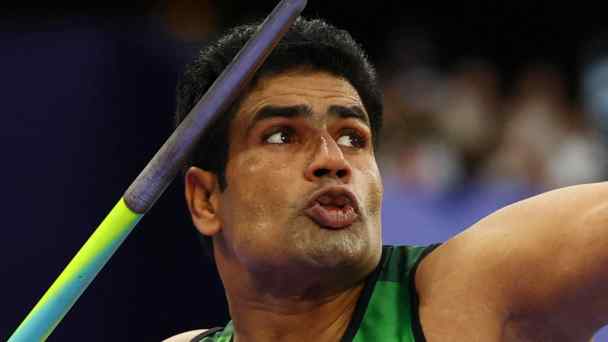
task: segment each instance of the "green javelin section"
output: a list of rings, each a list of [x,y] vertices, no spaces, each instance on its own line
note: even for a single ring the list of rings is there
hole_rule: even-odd
[[[24,342],[43,341],[48,337],[67,312],[64,308],[72,306],[103,267],[142,217],[143,215],[134,212],[126,206],[122,197],[95,231],[35,306],[9,339],[9,342]]]

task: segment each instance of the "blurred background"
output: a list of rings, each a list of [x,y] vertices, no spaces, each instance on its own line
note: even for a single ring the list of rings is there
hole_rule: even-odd
[[[439,1],[411,4],[398,1],[351,2],[310,0],[305,17],[321,17],[350,32],[366,49],[379,71],[385,95],[385,129],[378,158],[386,188],[383,216],[385,244],[425,244],[444,241],[500,207],[550,189],[606,179],[608,132],[608,37],[608,22],[599,14],[603,11],[580,2],[559,5],[555,2],[458,2],[446,5]],[[94,0],[74,5],[62,0],[46,4],[23,0],[19,5],[2,5],[0,14],[0,87],[3,106],[0,133],[3,227],[1,243],[0,340],[8,337],[170,134],[176,82],[184,67],[204,44],[227,27],[266,16],[277,1],[135,1],[128,7]],[[137,227],[54,332],[49,341],[156,341],[189,329],[224,325],[229,316],[215,267],[203,255],[183,201],[182,181],[176,181]],[[608,332],[598,334],[595,341],[608,341]]]

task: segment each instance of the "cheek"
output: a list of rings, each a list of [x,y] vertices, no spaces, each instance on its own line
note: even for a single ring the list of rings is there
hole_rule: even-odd
[[[228,186],[226,190],[226,205],[223,215],[227,226],[237,228],[243,225],[251,226],[247,229],[269,229],[284,220],[289,214],[289,208],[293,194],[288,192],[293,191],[294,169],[293,165],[287,163],[287,159],[274,158],[251,151],[231,160],[227,166],[226,174]]]
[[[377,218],[379,219],[381,211],[381,206],[383,194],[383,186],[379,170],[374,162],[372,165],[360,170],[361,174],[360,181],[360,187],[365,190],[365,196],[364,201],[367,212],[371,219]]]

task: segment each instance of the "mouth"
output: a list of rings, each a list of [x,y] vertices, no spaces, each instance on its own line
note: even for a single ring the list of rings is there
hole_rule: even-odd
[[[348,227],[354,223],[359,217],[359,205],[357,200],[353,193],[344,187],[335,186],[321,189],[313,194],[304,212],[309,218],[323,228],[330,229],[343,229]]]

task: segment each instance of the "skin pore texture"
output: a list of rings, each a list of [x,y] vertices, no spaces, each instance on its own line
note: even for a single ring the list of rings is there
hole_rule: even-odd
[[[365,277],[371,273],[379,261],[381,253],[381,233],[380,214],[383,189],[380,174],[375,160],[369,119],[358,93],[348,81],[328,73],[306,69],[298,69],[260,78],[243,97],[230,127],[230,145],[226,172],[227,188],[220,192],[217,176],[193,166],[186,174],[186,198],[195,225],[201,233],[213,237],[214,257],[226,291],[230,312],[235,328],[235,340],[240,342],[265,340],[302,341],[314,336],[316,341],[338,341],[347,327],[361,291]],[[318,194],[329,189],[351,195],[351,204],[356,213],[354,221],[343,227],[333,228],[322,225],[305,212]]]
[[[348,81],[323,72],[300,69],[260,78],[242,98],[230,128],[230,143],[226,174],[227,187],[221,192],[216,175],[192,166],[186,175],[186,199],[194,224],[201,233],[213,239],[214,257],[225,288],[237,342],[262,341],[340,341],[349,323],[365,279],[378,263],[381,253],[381,212],[382,183],[374,155],[368,116],[358,94]],[[527,342],[550,341],[571,342],[589,341],[594,332],[608,321],[606,238],[608,234],[608,181],[557,189],[504,207],[441,245],[420,263],[415,276],[421,326],[428,341],[484,341]],[[346,197],[356,215],[337,215]],[[326,190],[340,193],[342,197],[329,200],[322,196]]]

